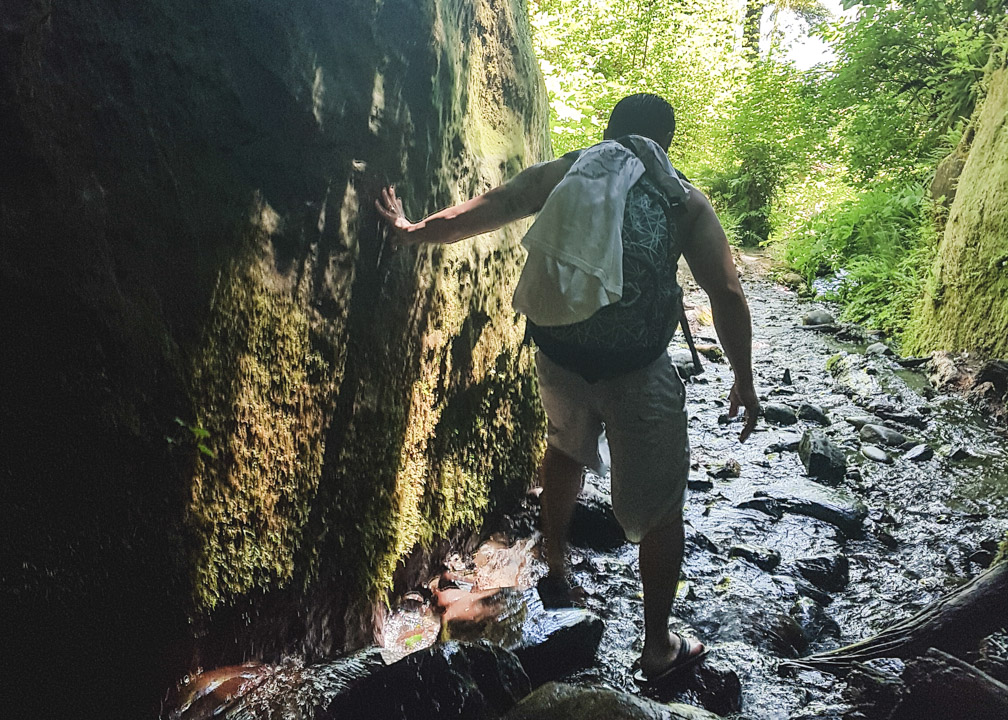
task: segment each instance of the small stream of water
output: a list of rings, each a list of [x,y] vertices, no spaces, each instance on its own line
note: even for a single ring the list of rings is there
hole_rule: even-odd
[[[744,504],[761,495],[801,494],[817,483],[808,478],[796,452],[771,448],[813,424],[777,427],[762,423],[746,445],[737,443],[738,424],[721,424],[731,374],[728,364],[707,361],[705,374],[687,385],[693,464],[686,514],[688,540],[680,595],[675,604],[673,626],[695,634],[714,650],[708,660],[736,670],[742,685],[742,710],[729,717],[764,720],[841,717],[843,682],[815,671],[783,676],[777,668],[780,659],[833,648],[863,638],[907,616],[981,572],[989,544],[1008,532],[1008,454],[1004,437],[962,399],[935,394],[924,377],[882,356],[862,361],[864,346],[840,343],[832,336],[800,328],[803,314],[814,307],[781,287],[757,280],[746,284],[755,327],[754,362],[758,388],[766,402],[820,405],[832,422],[824,431],[848,456],[848,473],[840,489],[856,496],[868,507],[863,536],[848,536],[834,525],[803,514],[785,513],[779,518]],[[635,546],[626,544],[610,553],[574,548],[571,559],[576,580],[588,591],[587,606],[606,622],[595,664],[566,679],[570,682],[601,684],[640,695],[630,668],[642,645],[642,604]],[[311,718],[347,674],[347,661],[307,666],[293,658],[278,666],[249,669],[248,691],[226,705],[194,704],[182,717]],[[863,456],[857,428],[846,419],[869,415],[868,408],[880,403],[920,413],[924,427],[899,427],[906,436],[935,450],[933,459],[912,463],[900,449],[888,449],[893,463],[874,462]],[[529,588],[544,571],[532,537],[511,548],[488,544],[476,558],[455,558],[455,571],[478,589],[513,584]],[[383,656],[390,661],[437,640],[440,626],[426,591],[409,596],[385,621]],[[823,606],[804,599],[795,562],[806,557],[843,555],[849,563],[849,582]],[[850,353],[863,367],[868,395],[843,390],[825,366],[835,353]],[[779,566],[767,571],[740,557],[731,557],[730,548],[743,544],[780,553]],[[739,462],[738,477],[710,477],[730,459]],[[702,307],[703,296],[691,292],[686,301]],[[687,692],[671,699],[700,703]],[[588,477],[589,481],[606,489],[608,479]],[[783,384],[786,369],[793,384]],[[699,335],[714,335],[708,326]]]

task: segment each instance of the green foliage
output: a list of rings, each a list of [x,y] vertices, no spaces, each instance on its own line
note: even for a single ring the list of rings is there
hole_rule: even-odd
[[[864,190],[852,197],[837,194],[838,200],[793,226],[785,242],[785,260],[805,276],[809,283],[822,276],[838,275],[833,297],[844,303],[844,319],[868,324],[898,338],[905,327],[912,307],[921,290],[923,280],[936,244],[932,213],[923,186],[910,186]]]
[[[674,163],[688,169],[718,164],[729,112],[726,103],[734,79],[741,67],[741,53],[732,40],[738,12],[731,0],[685,0],[680,4],[660,3],[653,0],[530,0],[530,14],[536,48],[550,97],[553,147],[557,154],[599,142],[611,108],[625,95],[643,91],[661,94],[677,109],[677,130],[671,153]]]
[[[826,128],[814,104],[816,85],[813,79],[804,77],[793,66],[770,60],[758,60],[745,78],[742,88],[733,98],[729,139],[728,164],[724,169],[707,178],[711,198],[730,237],[739,244],[753,246],[764,243],[769,239],[772,227],[772,208],[781,188],[807,164],[815,149],[827,141]]]
[[[992,33],[1004,13],[1003,0],[919,0],[896,2],[889,0],[863,0],[854,21],[841,21],[822,30],[825,38],[833,43],[839,56],[832,77],[826,87],[825,100],[836,110],[844,155],[852,176],[859,181],[900,178],[907,182],[923,182],[931,169],[934,153],[948,131],[961,120],[970,116],[981,92],[980,81],[990,54]],[[848,8],[856,3],[845,0]]]

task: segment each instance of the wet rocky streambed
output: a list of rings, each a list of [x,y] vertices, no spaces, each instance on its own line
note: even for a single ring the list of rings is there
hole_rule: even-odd
[[[758,277],[745,284],[754,318],[754,371],[766,414],[747,444],[737,443],[738,423],[724,420],[731,371],[714,348],[706,349],[705,373],[687,382],[692,463],[686,518],[687,547],[672,627],[699,636],[712,650],[699,670],[659,689],[637,687],[632,666],[642,647],[642,604],[635,546],[623,542],[606,503],[607,479],[588,475],[572,529],[571,569],[585,593],[585,610],[544,611],[532,587],[546,568],[539,559],[535,493],[474,556],[445,558],[446,572],[401,597],[378,629],[381,645],[335,661],[308,666],[297,659],[213,670],[185,681],[165,718],[352,718],[499,717],[537,686],[556,680],[542,690],[556,715],[522,702],[505,717],[663,717],[634,698],[683,703],[731,718],[780,719],[853,717],[847,683],[826,673],[782,670],[780,661],[846,645],[909,616],[985,570],[1008,529],[1008,456],[1004,434],[967,400],[937,392],[926,379],[926,365],[897,357],[855,328],[813,322],[824,307]],[[700,343],[715,343],[703,296],[691,291],[686,300]],[[628,696],[593,691],[572,701],[566,684],[620,690]],[[679,706],[679,717],[710,717]]]

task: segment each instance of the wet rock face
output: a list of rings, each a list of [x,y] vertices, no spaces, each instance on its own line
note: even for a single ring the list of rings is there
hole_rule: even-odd
[[[1004,299],[1008,290],[1004,239],[1008,234],[1008,130],[1004,120],[1008,104],[1008,69],[1002,61],[1000,68],[993,64],[987,80],[988,92],[967,136],[973,139],[960,174],[943,236],[939,244],[936,261],[924,287],[924,301],[916,305],[911,325],[918,328],[907,343],[909,351],[920,354],[940,349],[984,350],[994,357],[1008,357],[1008,313],[1004,313]]]
[[[423,720],[434,717],[468,718],[474,720],[498,715],[508,710],[530,691],[529,680],[516,657],[504,649],[485,642],[468,644],[448,643],[417,652],[392,665],[378,669],[363,680],[340,694],[315,716],[320,720],[373,717],[394,720]]]
[[[543,686],[524,700],[505,716],[503,720],[714,720],[720,716],[692,706],[678,703],[669,704],[661,703],[604,687],[577,687],[560,683],[550,683]]]
[[[371,614],[367,601],[389,583],[396,562],[414,546],[477,524],[483,514],[520,493],[532,476],[543,435],[530,364],[509,300],[519,267],[518,228],[451,248],[391,250],[379,230],[372,202],[380,186],[394,181],[412,218],[490,187],[549,154],[545,94],[531,48],[525,5],[517,0],[224,2],[208,7],[159,1],[136,4],[32,1],[5,12],[0,28],[0,133],[3,325],[4,398],[0,433],[22,451],[4,467],[19,513],[5,528],[4,544],[39,578],[17,578],[26,607],[54,597],[52,647],[72,627],[100,627],[100,638],[122,637],[123,652],[111,652],[127,686],[154,698],[187,663],[235,663],[250,646],[274,655],[295,644],[317,657],[352,642]],[[210,614],[197,657],[187,648],[188,616]],[[134,683],[126,679],[160,662],[171,664]]]

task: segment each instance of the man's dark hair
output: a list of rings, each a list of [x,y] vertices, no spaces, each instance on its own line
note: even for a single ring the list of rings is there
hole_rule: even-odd
[[[639,93],[622,98],[612,110],[604,135],[605,139],[614,139],[630,134],[635,134],[650,138],[667,150],[675,129],[675,120],[674,111],[669,102],[660,96],[648,93]]]

